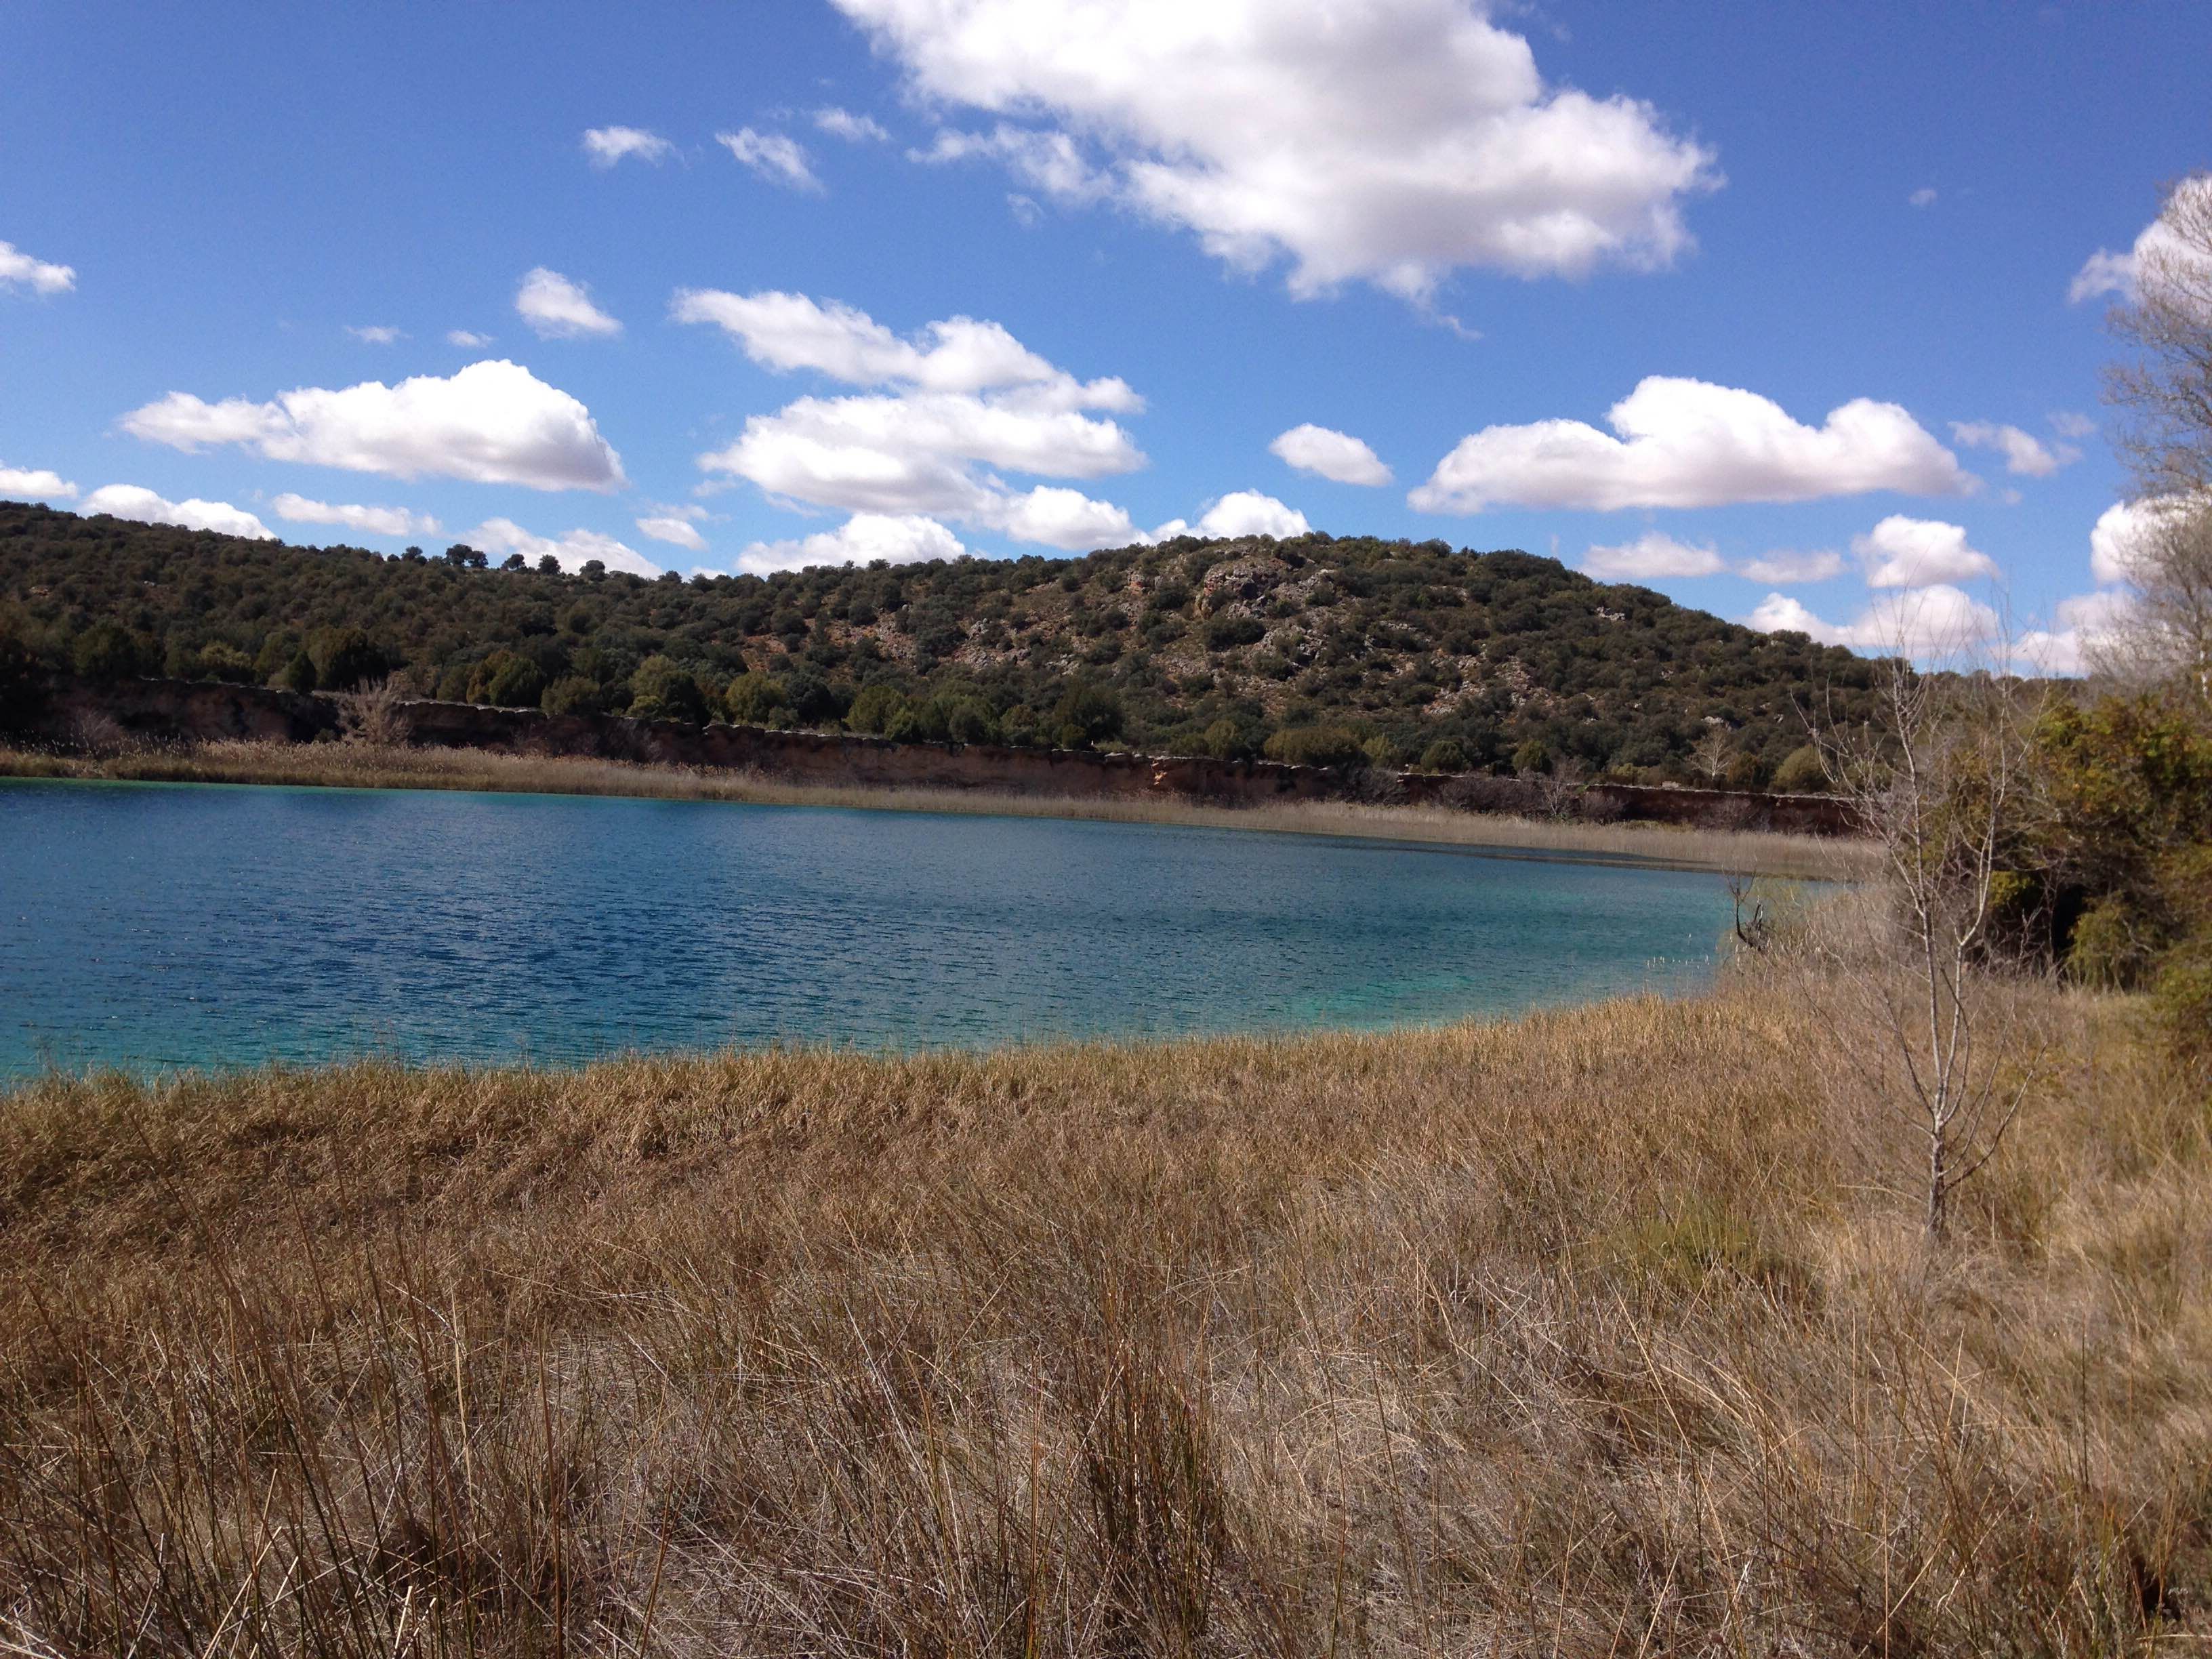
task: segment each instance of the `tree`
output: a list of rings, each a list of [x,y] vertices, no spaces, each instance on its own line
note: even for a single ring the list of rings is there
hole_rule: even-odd
[[[699,725],[706,720],[706,699],[692,674],[664,654],[654,654],[641,662],[631,679],[632,702],[628,713],[635,719],[680,720]]]
[[[789,699],[784,684],[770,675],[749,672],[734,677],[725,691],[723,702],[727,718],[736,725],[768,727],[780,723],[780,718],[788,706]]]
[[[1826,944],[1836,994],[1866,1005],[1887,1039],[1879,1054],[1843,1043],[1844,1061],[1875,1097],[1894,1108],[1923,1144],[1924,1228],[1932,1242],[1948,1237],[1953,1195],[1996,1155],[2033,1078],[2038,1046],[2032,1034],[2013,1027],[1993,972],[2000,954],[1993,927],[2011,848],[2033,809],[2029,756],[2033,713],[2019,683],[2002,673],[1922,674],[1900,653],[1883,666],[1873,720],[1814,726],[1814,738],[1831,781],[1881,853],[1887,913],[1867,939]]]
[[[71,659],[77,675],[105,684],[134,677],[144,672],[149,653],[144,641],[120,624],[110,620],[95,623],[76,640]]]
[[[1711,787],[1718,787],[1732,765],[1736,751],[1734,736],[1725,725],[1709,725],[1691,750],[1688,758],[1694,771]]]
[[[2136,685],[2171,687],[2196,706],[2200,716],[2212,715],[2212,497],[2155,497],[2139,504],[2126,531],[2122,551],[2131,600],[2092,636],[2090,653],[2094,666]]]
[[[2113,331],[2137,349],[2137,359],[2107,369],[2107,397],[2126,414],[2117,445],[2145,496],[2212,496],[2212,174],[2197,173],[2166,191],[2156,223],[2137,246],[2131,297],[2111,313]]]

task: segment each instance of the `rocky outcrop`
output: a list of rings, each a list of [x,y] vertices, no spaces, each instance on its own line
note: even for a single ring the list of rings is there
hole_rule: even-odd
[[[892,741],[874,736],[646,720],[415,700],[398,706],[412,744],[522,755],[585,757],[752,772],[797,784],[896,788],[975,789],[1050,797],[1178,799],[1224,805],[1350,799],[1466,810],[1828,835],[1850,832],[1844,805],[1827,797],[1603,784],[1567,792],[1542,781],[1479,775],[1358,773],[1268,762]],[[41,720],[41,736],[67,744],[102,719],[139,739],[199,741],[248,738],[307,742],[336,736],[343,727],[340,699],[259,687],[137,679],[110,686],[68,682],[54,690]]]

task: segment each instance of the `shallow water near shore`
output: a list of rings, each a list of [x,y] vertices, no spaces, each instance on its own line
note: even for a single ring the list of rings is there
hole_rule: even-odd
[[[1031,1041],[1404,1026],[1703,983],[1729,908],[1717,875],[1397,843],[1176,826],[583,797],[0,781],[0,1080],[108,1066],[136,1072],[389,1056],[410,1060],[572,1063],[625,1050],[678,1051],[783,1042],[898,1050]]]

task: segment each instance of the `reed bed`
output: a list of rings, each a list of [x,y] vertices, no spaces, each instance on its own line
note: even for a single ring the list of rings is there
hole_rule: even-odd
[[[1851,840],[1771,832],[1630,823],[1598,823],[1350,802],[1307,802],[1249,807],[1211,807],[1178,799],[1123,799],[1027,795],[985,790],[800,785],[750,773],[584,757],[532,756],[356,743],[301,744],[269,741],[230,741],[127,750],[94,757],[0,747],[0,776],[476,791],[673,799],[766,805],[1063,818],[1352,836],[1657,862],[1675,866],[1823,879],[1854,879],[1872,866],[1868,848]]]
[[[1962,1196],[1954,1245],[1931,1254],[1919,1236],[1905,1147],[1843,1077],[1822,983],[1781,968],[1687,1002],[1649,999],[1435,1031],[882,1059],[802,1051],[617,1061],[575,1071],[339,1068],[167,1081],[50,1078],[0,1103],[0,1650],[23,1654],[516,1655],[2131,1654],[2191,1650],[2212,1637],[2212,1191],[2204,1091],[2162,1067],[2124,1002],[2030,985],[2014,994],[2057,1046],[2001,1158]]]

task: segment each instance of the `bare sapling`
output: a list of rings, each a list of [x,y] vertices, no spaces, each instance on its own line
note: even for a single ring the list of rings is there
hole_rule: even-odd
[[[1844,1058],[1863,1084],[1904,1117],[1924,1153],[1924,1225],[1933,1243],[1948,1237],[1954,1196],[1996,1156],[2035,1074],[2039,1044],[2009,1018],[2004,944],[1996,937],[2004,853],[2032,805],[2029,745],[2033,712],[2021,683],[2004,672],[1918,673],[1901,653],[1883,664],[1874,717],[1862,725],[1815,724],[1814,736],[1832,781],[1881,853],[1885,904],[1869,937],[1827,944],[1832,992],[1866,1006],[1838,1016],[1862,1031],[1861,1011],[1885,1036],[1877,1054],[1844,1043]]]

